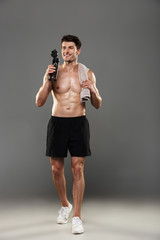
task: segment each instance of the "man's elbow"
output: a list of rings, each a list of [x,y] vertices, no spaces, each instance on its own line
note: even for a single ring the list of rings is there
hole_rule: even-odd
[[[37,108],[38,107],[42,107],[44,105],[40,103],[36,103]]]
[[[44,102],[40,100],[36,99],[35,103],[37,107],[42,107],[44,104]]]
[[[97,105],[96,104],[95,108],[98,109],[101,107],[101,104]]]
[[[99,103],[95,105],[95,108],[98,109],[100,108],[102,103],[102,99],[99,100],[101,101],[97,102]]]

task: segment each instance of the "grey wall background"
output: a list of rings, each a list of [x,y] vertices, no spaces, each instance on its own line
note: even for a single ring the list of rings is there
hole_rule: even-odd
[[[51,60],[50,51],[55,48],[60,52],[60,39],[65,34],[76,34],[82,41],[83,45],[79,61],[86,65],[95,73],[97,80],[97,86],[103,99],[103,104],[100,110],[93,109],[91,104],[87,102],[87,116],[90,122],[91,134],[92,157],[87,158],[85,167],[86,187],[85,196],[133,196],[158,197],[160,193],[159,184],[159,158],[160,154],[159,141],[159,122],[160,118],[159,107],[159,73],[160,1],[152,0],[108,0],[104,1],[88,0],[75,1],[71,0],[66,1],[62,0],[57,1],[19,0],[0,0],[0,6],[1,50],[0,59],[1,73],[0,106],[0,189],[1,197],[15,197],[41,195],[46,196],[52,196],[56,194],[52,181],[49,159],[44,156],[45,148],[46,127],[51,114],[52,100],[50,96],[44,108],[36,108],[35,103],[35,96],[41,84],[44,73]],[[65,162],[66,168],[67,186],[70,195],[72,181],[70,169],[70,158],[68,157]]]

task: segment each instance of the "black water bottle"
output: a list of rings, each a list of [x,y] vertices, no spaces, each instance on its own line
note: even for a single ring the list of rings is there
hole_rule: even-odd
[[[58,65],[60,61],[58,57],[58,53],[56,49],[55,48],[52,52],[51,50],[51,56],[53,57],[52,64],[52,66],[53,64],[56,69],[56,71],[52,73],[49,74],[50,76],[49,80],[52,81],[56,81],[57,80],[58,66]]]

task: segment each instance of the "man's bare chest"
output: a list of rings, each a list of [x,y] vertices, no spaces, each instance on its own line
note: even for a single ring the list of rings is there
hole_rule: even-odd
[[[79,78],[78,72],[70,72],[72,73],[64,72],[59,72],[58,75],[57,82],[56,80],[53,84],[53,88],[54,92],[61,94],[66,93],[70,91],[77,93],[80,93],[81,89]]]

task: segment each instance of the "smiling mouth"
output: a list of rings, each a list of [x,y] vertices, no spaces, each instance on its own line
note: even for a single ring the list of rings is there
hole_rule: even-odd
[[[72,55],[67,55],[69,54],[63,56],[67,57],[70,57]]]

